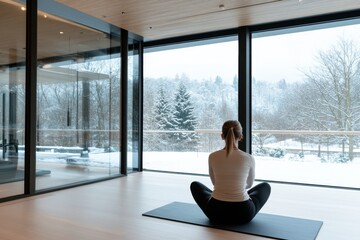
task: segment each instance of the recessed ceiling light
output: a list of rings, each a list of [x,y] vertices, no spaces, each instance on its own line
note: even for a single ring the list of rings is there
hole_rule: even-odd
[[[21,8],[22,11],[26,11],[26,9],[23,5]]]
[[[61,31],[58,33],[63,34],[65,33]]]
[[[45,14],[42,16],[45,18],[49,17]]]
[[[220,4],[219,7],[220,10],[225,10],[225,5],[224,4]]]

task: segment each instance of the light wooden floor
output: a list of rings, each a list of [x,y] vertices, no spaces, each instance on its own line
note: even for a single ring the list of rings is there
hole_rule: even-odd
[[[65,190],[0,204],[0,240],[7,240],[65,240],[153,240],[165,239],[170,240],[225,240],[230,239],[245,240],[266,239],[259,237],[181,223],[146,217],[142,216],[142,213],[174,201],[193,202],[189,189],[190,181],[199,180],[210,186],[208,177],[204,177],[148,172],[142,172],[113,180]],[[360,239],[360,191],[356,191],[278,184],[272,184],[272,194],[267,204],[261,212],[318,220],[322,220],[324,224],[316,240],[345,240]]]

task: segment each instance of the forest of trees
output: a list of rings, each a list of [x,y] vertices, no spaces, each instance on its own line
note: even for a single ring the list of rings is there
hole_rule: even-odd
[[[360,52],[355,43],[344,39],[340,39],[333,47],[317,54],[317,65],[303,71],[304,81],[298,82],[286,81],[286,79],[280,79],[276,82],[253,79],[252,84],[252,127],[256,130],[297,130],[320,131],[341,131],[350,132],[359,131],[360,127]],[[185,148],[188,142],[192,149],[195,143],[198,151],[211,151],[223,144],[220,140],[219,134],[200,134],[175,142],[170,130],[220,129],[224,120],[237,118],[237,76],[232,81],[226,78],[225,82],[220,76],[203,81],[191,80],[184,74],[173,79],[145,79],[144,130],[152,130],[153,132],[145,133],[144,151],[190,150],[190,148]],[[264,134],[253,135],[253,144],[258,147],[268,143],[291,138],[299,142],[317,144],[319,148],[319,157],[322,149],[334,144],[344,147],[340,161],[348,161],[354,159],[354,148],[358,145],[359,137],[351,133],[342,135],[292,135],[284,136]],[[190,106],[194,121],[190,128],[177,127],[174,123],[175,104],[174,97],[179,84],[189,93],[189,101],[187,106]],[[155,136],[155,130],[169,130],[169,132],[162,132],[160,136]],[[161,144],[155,144],[161,138]],[[179,146],[175,149],[170,146]]]
[[[220,137],[220,133],[204,133],[194,132],[194,130],[205,129],[212,129],[217,130],[221,127],[223,119],[232,119],[237,118],[237,86],[227,84],[218,76],[213,79],[202,81],[191,80],[184,74],[173,79],[145,79],[144,104],[144,151],[206,151],[221,146],[222,142]]]

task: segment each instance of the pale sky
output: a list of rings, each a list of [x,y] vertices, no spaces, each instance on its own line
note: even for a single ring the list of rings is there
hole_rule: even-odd
[[[231,42],[219,43],[208,45],[190,47],[179,49],[148,53],[144,54],[144,76],[157,78],[160,77],[175,77],[175,75],[184,73],[191,79],[196,79],[200,80],[210,78],[214,79],[218,75],[225,79],[233,80],[234,76],[237,75],[237,42],[233,41]]]
[[[340,38],[352,39],[359,44],[360,34],[360,25],[356,25],[354,26],[340,27],[328,29],[317,30],[267,37],[253,39],[252,65],[253,69],[253,75],[257,80],[276,81],[281,79],[285,79],[290,82],[300,81],[304,78],[299,69],[304,70],[316,64],[315,58],[320,51],[325,51],[338,42]]]
[[[315,64],[315,57],[320,50],[326,50],[337,42],[341,36],[347,39],[352,38],[355,42],[360,40],[360,24],[348,26],[286,34],[267,37],[253,38],[252,47],[253,47],[252,58],[252,75],[255,79],[265,81],[278,81],[285,78],[287,82],[301,81],[303,77],[299,69],[305,70]],[[228,42],[163,51],[158,52],[146,53],[144,57],[144,76],[157,78],[162,77],[175,77],[175,75],[184,73],[191,79],[201,80],[210,78],[214,79],[218,75],[222,77],[224,81],[232,82],[235,75],[237,75],[237,63],[238,59],[237,52],[237,41]]]

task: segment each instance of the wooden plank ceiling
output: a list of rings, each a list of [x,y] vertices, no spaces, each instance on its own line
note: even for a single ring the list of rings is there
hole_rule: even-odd
[[[85,13],[142,36],[147,40],[155,40],[192,34],[208,32],[239,27],[239,26],[252,25],[277,21],[344,11],[360,8],[360,0],[240,0],[102,0],[55,0],[58,2]]]

